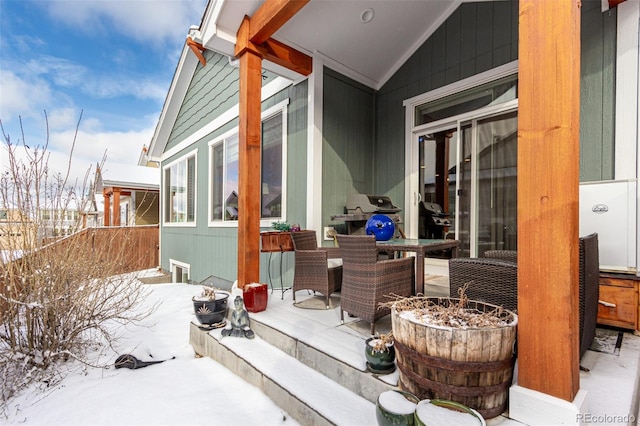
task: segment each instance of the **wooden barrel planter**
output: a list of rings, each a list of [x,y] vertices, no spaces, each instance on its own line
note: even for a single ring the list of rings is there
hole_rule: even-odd
[[[511,311],[503,310],[502,315],[505,325],[488,328],[461,328],[433,325],[416,320],[414,316],[398,311],[395,304],[391,308],[393,334],[395,339],[397,365],[399,370],[399,387],[403,390],[415,394],[421,399],[437,399],[454,401],[475,409],[485,418],[494,418],[506,410],[509,388],[512,382],[515,350],[517,315]],[[469,300],[466,309],[476,309],[482,312],[489,312],[495,310],[497,306]],[[450,303],[458,303],[460,299],[412,297],[446,306]]]

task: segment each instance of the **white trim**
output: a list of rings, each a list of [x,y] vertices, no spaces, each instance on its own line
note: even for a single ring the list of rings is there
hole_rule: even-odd
[[[163,150],[169,137],[189,86],[191,78],[195,71],[198,61],[197,57],[192,53],[189,47],[185,43],[173,78],[158,121],[147,152],[145,156],[149,161],[158,161],[162,154],[161,150]],[[165,141],[159,145],[160,141]]]
[[[288,147],[287,143],[288,139],[288,106],[290,102],[288,98],[268,108],[261,113],[261,122],[281,112],[282,124],[282,187],[281,218],[269,218],[261,219],[260,224],[261,227],[271,227],[273,221],[277,220],[282,221],[286,221],[287,176],[288,160],[287,153]],[[213,146],[219,144],[229,137],[239,133],[239,127],[234,127],[220,136],[214,139],[208,143],[208,155],[207,159],[208,169],[208,185],[207,202],[208,206],[207,211],[207,222],[209,227],[217,228],[234,227],[238,226],[238,220],[231,220],[211,221],[211,206],[210,197],[212,189],[211,150]]]
[[[322,169],[323,159],[322,155],[323,141],[322,129],[323,123],[323,72],[324,64],[322,55],[314,56],[313,71],[308,80],[308,114],[307,137],[307,163],[306,220],[306,229],[315,229],[319,244],[321,244],[322,233],[318,231],[322,230]]]
[[[353,80],[371,88],[377,88],[381,87],[378,81],[372,79],[348,67],[319,51],[315,51],[313,57],[313,75],[317,69],[316,64],[320,65],[320,71],[325,66]]]
[[[418,134],[436,127],[460,128],[458,122],[476,117],[480,112],[483,116],[496,114],[517,108],[518,103],[517,99],[497,105],[491,105],[487,107],[419,126],[415,126],[415,108],[425,103],[461,92],[517,73],[518,69],[518,60],[459,81],[413,97],[402,102],[405,109],[405,192],[404,214],[405,232],[408,238],[418,238],[418,223],[417,219],[419,198],[418,177],[418,147],[416,142]]]
[[[402,102],[404,106],[412,107],[441,98],[494,81],[495,80],[515,74],[518,70],[518,60],[511,62],[484,72],[422,94],[412,97]],[[413,119],[411,122],[413,127]]]
[[[198,184],[197,180],[198,160],[198,149],[193,149],[180,157],[162,166],[161,173],[161,188],[165,188],[165,173],[166,169],[177,163],[188,160],[191,156],[195,158],[194,163],[194,217],[193,221],[183,222],[167,222],[165,218],[165,209],[166,191],[162,190],[160,191],[161,195],[161,206],[160,204],[161,212],[161,222],[163,227],[195,227],[197,224]]]
[[[176,260],[172,258],[169,258],[169,263],[170,267],[169,270],[173,281],[176,282],[178,281],[174,278],[175,268],[177,266],[187,271],[187,279],[190,280],[190,271],[191,267],[190,264]]]
[[[181,151],[200,140],[235,118],[239,116],[239,104],[236,104],[228,110],[223,113],[172,148],[166,151],[162,154],[161,159],[163,161]],[[265,100],[284,89],[292,84],[291,81],[281,77],[277,77],[273,81],[262,88],[261,97],[261,101]]]

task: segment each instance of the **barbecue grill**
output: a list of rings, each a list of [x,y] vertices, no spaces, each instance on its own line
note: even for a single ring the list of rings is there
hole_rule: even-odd
[[[377,214],[384,214],[390,217],[394,222],[396,230],[394,237],[400,236],[401,232],[398,225],[402,223],[402,219],[398,213],[402,210],[394,205],[389,197],[377,195],[357,194],[352,194],[347,197],[346,214],[342,215],[336,215],[331,217],[332,220],[341,220],[345,222],[347,226],[347,234],[366,234],[365,226],[368,219]]]
[[[436,239],[443,239],[445,234],[446,228],[450,227],[451,223],[449,219],[450,214],[444,211],[440,205],[436,203],[426,202],[422,202],[420,208],[420,216],[421,224],[419,232],[421,238]]]

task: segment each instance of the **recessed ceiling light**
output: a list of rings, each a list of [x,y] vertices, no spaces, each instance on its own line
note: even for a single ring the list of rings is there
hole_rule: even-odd
[[[368,8],[364,10],[363,10],[360,16],[360,19],[362,23],[368,23],[374,18],[375,12],[372,8]]]

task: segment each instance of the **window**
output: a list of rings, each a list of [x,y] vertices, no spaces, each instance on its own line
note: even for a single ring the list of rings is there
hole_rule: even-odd
[[[195,152],[177,161],[166,166],[163,171],[165,196],[164,205],[164,219],[165,223],[195,223],[195,201],[196,197],[195,190],[196,162],[196,157]]]
[[[190,283],[190,266],[189,264],[172,259],[169,259],[170,263],[170,271],[172,275],[172,281],[175,283]]]
[[[262,140],[261,170],[261,218],[268,222],[267,226],[273,221],[284,218],[285,172],[285,166],[286,105],[279,105],[263,113],[261,140]],[[238,217],[238,190],[238,164],[239,138],[237,129],[222,138],[212,143],[210,147],[210,174],[211,178],[210,201],[210,221],[217,224],[226,222],[235,223]]]

